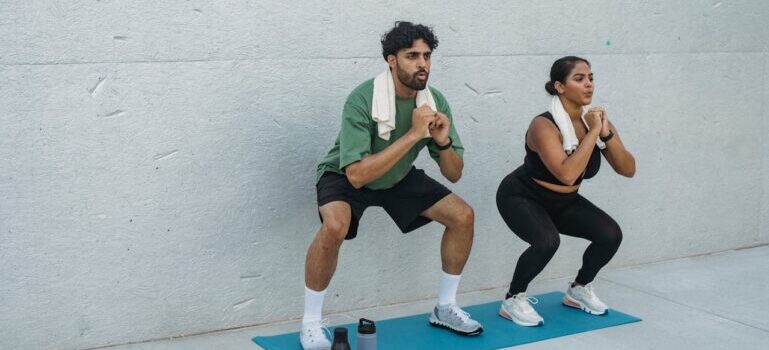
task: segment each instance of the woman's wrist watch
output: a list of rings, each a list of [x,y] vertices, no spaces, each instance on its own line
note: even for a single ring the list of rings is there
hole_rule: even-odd
[[[604,137],[599,135],[600,140],[605,143],[606,142],[608,142],[614,135],[613,131],[611,130],[609,130],[609,134],[608,135]]]

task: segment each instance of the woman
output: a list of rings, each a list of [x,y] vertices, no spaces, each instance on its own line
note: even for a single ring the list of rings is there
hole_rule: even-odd
[[[618,224],[606,213],[577,193],[582,180],[592,178],[600,169],[601,153],[616,172],[629,178],[635,174],[635,159],[625,148],[615,127],[608,119],[606,112],[601,107],[589,107],[594,90],[593,76],[589,62],[583,58],[568,56],[554,62],[545,88],[552,97],[550,110],[535,117],[530,124],[526,135],[524,164],[507,176],[501,183],[497,193],[497,206],[505,222],[514,233],[530,245],[519,258],[508,292],[499,310],[500,315],[522,326],[535,326],[544,324],[544,319],[530,306],[537,301],[526,296],[527,285],[542,271],[560,245],[559,232],[592,241],[584,253],[582,265],[574,281],[570,283],[563,301],[565,305],[581,309],[591,314],[604,315],[608,308],[594,293],[592,282],[600,269],[608,263],[620,245],[622,234]]]

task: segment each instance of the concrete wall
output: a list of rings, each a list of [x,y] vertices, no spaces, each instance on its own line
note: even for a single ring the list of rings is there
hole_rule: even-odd
[[[452,105],[456,124],[466,146],[466,169],[461,183],[449,186],[477,209],[476,242],[461,285],[461,292],[508,284],[517,256],[526,246],[505,227],[493,203],[498,181],[523,161],[523,135],[530,118],[547,107],[544,85],[552,60],[569,53],[591,59],[597,82],[596,103],[605,105],[638,163],[637,177],[629,180],[613,174],[608,166],[583,186],[583,194],[618,219],[626,238],[612,265],[620,266],[768,243],[769,143],[760,140],[769,132],[769,52],[767,48],[769,3],[762,1],[522,1],[483,3],[428,1],[420,10],[410,1],[353,2],[205,1],[0,1],[0,279],[0,349],[77,349],[193,333],[300,317],[302,306],[304,253],[319,225],[315,205],[314,168],[336,137],[342,103],[350,89],[384,69],[378,38],[398,18],[432,24],[442,43],[435,54],[431,83],[443,91]],[[345,245],[326,305],[327,312],[433,297],[437,294],[440,228],[436,223],[404,237],[380,208],[367,210],[358,239]],[[568,238],[541,278],[574,275],[586,242]],[[438,178],[437,167],[424,155],[418,163]]]

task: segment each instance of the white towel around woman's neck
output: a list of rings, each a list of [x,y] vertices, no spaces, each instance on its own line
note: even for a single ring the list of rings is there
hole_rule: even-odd
[[[379,137],[385,140],[389,140],[391,131],[395,129],[396,118],[395,117],[396,113],[395,96],[396,96],[394,82],[389,66],[384,72],[375,77],[374,82],[371,114],[373,119],[378,125],[378,133]],[[426,103],[435,111],[437,111],[435,102],[428,85],[423,90],[417,91],[416,100],[416,106],[419,107]],[[425,136],[429,136],[429,131]]]
[[[569,115],[565,110],[558,96],[553,96],[551,102],[549,111],[553,117],[556,124],[560,130],[562,137],[563,147],[567,154],[571,154],[579,146],[579,142]],[[590,107],[589,105],[582,108],[580,117],[587,130],[588,126],[585,120],[585,116]],[[596,144],[602,151],[606,147],[603,141],[598,138],[596,140]]]

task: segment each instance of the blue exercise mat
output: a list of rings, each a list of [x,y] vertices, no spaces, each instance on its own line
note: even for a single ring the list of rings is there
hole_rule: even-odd
[[[476,336],[461,336],[444,329],[431,326],[428,322],[429,313],[376,321],[378,350],[427,349],[458,350],[475,349],[479,350],[503,348],[604,328],[641,321],[641,319],[612,309],[605,315],[600,316],[590,315],[581,310],[561,305],[562,292],[552,292],[536,296],[539,301],[534,307],[545,320],[545,325],[537,327],[521,327],[498,315],[500,301],[465,307],[462,307],[484,326],[484,332]],[[256,336],[252,340],[266,350],[301,350],[298,333],[294,332],[272,336]],[[357,324],[346,324],[352,349],[355,349],[355,338],[357,331]],[[333,332],[334,327],[328,327]]]

